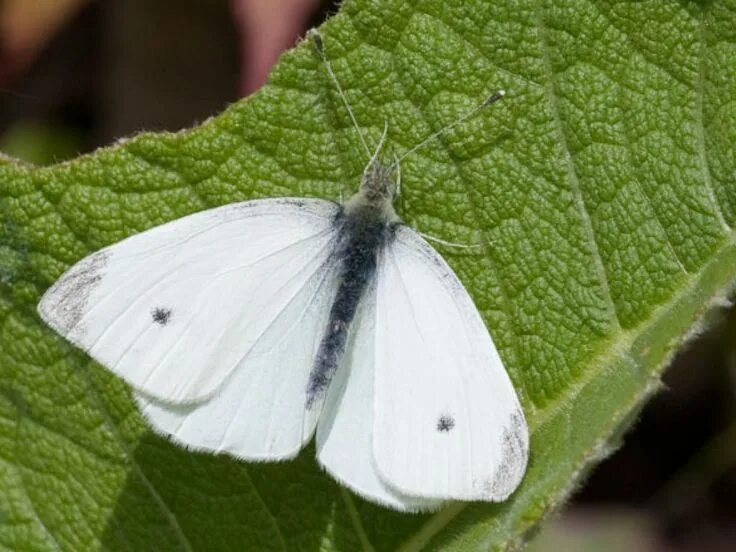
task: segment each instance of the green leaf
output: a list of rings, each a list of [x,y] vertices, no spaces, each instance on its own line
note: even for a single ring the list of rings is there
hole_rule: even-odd
[[[0,157],[0,546],[14,550],[87,549],[137,550],[314,549],[326,550],[434,548],[464,550],[512,547],[547,513],[561,503],[591,466],[617,445],[620,434],[658,384],[661,371],[711,305],[726,294],[736,279],[736,149],[736,5],[733,0],[612,2],[576,0],[495,2],[355,0],[323,28],[326,49],[372,144],[388,121],[390,149],[399,152],[451,121],[496,89],[507,89],[507,98],[405,161],[399,214],[417,229],[451,241],[488,243],[481,251],[443,249],[482,312],[521,397],[532,432],[530,468],[520,489],[503,504],[455,504],[434,515],[402,515],[368,504],[338,486],[316,466],[311,446],[294,462],[273,465],[245,463],[184,451],[153,435],[138,415],[125,385],[46,328],[34,311],[41,293],[71,264],[96,249],[158,224],[212,206],[268,195],[338,198],[354,191],[365,161],[355,131],[308,43],[285,55],[263,90],[195,129],[177,134],[146,134],[60,165],[36,169]]]

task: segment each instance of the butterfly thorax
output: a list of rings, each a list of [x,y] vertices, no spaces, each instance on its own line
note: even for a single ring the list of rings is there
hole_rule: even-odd
[[[376,274],[379,251],[390,242],[400,221],[393,208],[392,203],[396,188],[389,169],[375,162],[366,169],[359,192],[347,201],[335,222],[338,228],[338,240],[333,254],[339,268],[339,284],[330,312],[327,326],[318,350],[307,388],[306,404],[310,408],[322,400],[343,357],[349,331],[361,300]]]

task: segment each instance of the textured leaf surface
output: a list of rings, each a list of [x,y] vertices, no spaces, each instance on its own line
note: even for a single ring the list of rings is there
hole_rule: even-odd
[[[304,45],[284,57],[266,88],[199,127],[177,135],[147,134],[58,166],[34,169],[0,157],[0,520],[0,547],[18,550],[197,550],[274,549],[325,550],[438,548],[464,550],[510,546],[573,489],[576,480],[614,445],[620,432],[655,386],[666,362],[706,310],[736,279],[736,182],[736,5],[733,0],[612,2],[575,0],[499,2],[354,0],[323,29],[328,53],[372,142],[388,120],[390,149],[401,151],[479,102],[490,90],[507,89],[508,98],[403,163],[401,214],[413,227],[451,241],[488,243],[485,249],[444,252],[480,307],[522,398],[532,431],[531,465],[524,483],[512,499],[500,505],[456,504],[432,516],[400,515],[365,503],[333,483],[315,464],[311,447],[292,463],[255,466],[181,450],[150,433],[135,410],[128,388],[42,325],[34,311],[39,296],[66,268],[90,252],[146,228],[204,208],[255,197],[296,195],[338,198],[353,191],[365,162],[356,136],[311,48]]]

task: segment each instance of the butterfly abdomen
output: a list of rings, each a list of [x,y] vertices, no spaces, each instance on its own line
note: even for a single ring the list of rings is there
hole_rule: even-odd
[[[338,289],[330,311],[328,322],[311,371],[306,392],[306,403],[309,408],[324,395],[343,355],[350,327],[360,301],[376,272],[378,250],[388,242],[393,234],[394,223],[387,222],[374,207],[367,205],[342,214],[335,223],[340,225],[340,239],[335,254],[340,264]]]

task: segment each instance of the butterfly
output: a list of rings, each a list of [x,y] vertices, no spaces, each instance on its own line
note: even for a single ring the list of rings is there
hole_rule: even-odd
[[[124,239],[77,262],[46,291],[37,310],[48,325],[132,386],[137,406],[155,431],[190,449],[230,455],[248,461],[277,461],[293,458],[315,436],[318,463],[334,478],[364,498],[401,511],[433,511],[449,500],[501,501],[507,498],[523,478],[528,458],[528,430],[520,403],[491,337],[468,292],[443,258],[421,235],[401,222],[392,205],[398,191],[398,160],[388,164],[380,159],[381,143],[372,155],[325,53],[322,37],[315,30],[309,34],[370,156],[357,193],[344,203],[312,198],[272,198],[235,203],[189,215]],[[503,95],[496,93],[479,107],[490,105]]]

